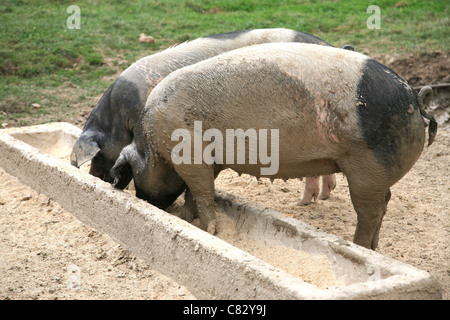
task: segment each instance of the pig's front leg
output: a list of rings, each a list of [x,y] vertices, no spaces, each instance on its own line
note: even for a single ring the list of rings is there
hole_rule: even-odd
[[[183,164],[175,166],[175,169],[180,178],[184,180],[189,190],[187,194],[188,203],[185,203],[188,207],[182,209],[191,212],[191,215],[197,212],[200,222],[200,228],[213,235],[217,232],[216,227],[217,222],[214,207],[214,199],[215,195],[214,184],[214,171],[211,167],[204,165]],[[191,205],[195,203],[196,210]]]
[[[182,209],[180,218],[184,219],[188,222],[192,222],[198,215],[197,207],[194,199],[192,193],[191,193],[189,188],[187,188],[185,192],[185,203]]]

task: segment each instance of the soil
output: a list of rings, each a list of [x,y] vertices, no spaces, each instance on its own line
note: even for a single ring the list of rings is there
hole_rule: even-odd
[[[0,274],[0,299],[40,299],[51,300],[60,299],[64,300],[73,299],[194,299],[187,289],[179,285],[170,279],[151,269],[149,265],[132,255],[108,236],[84,224],[62,208],[58,203],[20,183],[17,178],[11,176],[0,169],[0,238]]]
[[[152,269],[150,265],[135,257],[108,236],[80,222],[58,204],[42,194],[37,193],[0,169],[0,257],[0,299],[194,299],[188,290]],[[426,147],[420,159],[405,177],[391,188],[392,196],[381,230],[378,252],[432,273],[441,281],[445,301],[450,298],[449,238],[450,190],[450,128],[448,116],[449,100],[439,101],[439,109],[443,111],[436,140],[430,147]],[[227,170],[220,174],[216,181],[216,187],[270,207],[301,220],[319,229],[351,241],[356,225],[356,216],[351,203],[345,178],[342,174],[337,174],[337,186],[328,200],[318,200],[307,206],[296,206],[304,188],[304,182],[296,179],[286,181],[276,180],[272,183],[267,179],[258,180],[248,175],[239,176],[234,172]],[[448,82],[448,71],[449,61],[447,52],[433,55],[414,55],[404,58],[388,56],[376,57],[379,61],[391,67],[413,86]],[[77,119],[63,119],[78,126],[82,127],[93,106],[81,107]],[[257,243],[252,250],[247,243],[247,250],[257,256],[261,253]],[[231,242],[238,246],[241,239],[235,237]],[[315,283],[319,286],[326,287],[331,283]],[[308,276],[303,272],[305,282]],[[225,225],[230,222],[222,221]]]

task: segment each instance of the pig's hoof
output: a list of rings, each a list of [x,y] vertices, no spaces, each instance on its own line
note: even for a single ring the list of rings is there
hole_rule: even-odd
[[[213,235],[215,235],[217,231],[217,220],[215,219],[213,219],[208,222],[208,225],[206,229],[207,232]]]
[[[315,202],[317,199],[317,193],[315,192],[312,194],[304,194],[303,196],[297,203],[298,206],[305,206],[311,204],[313,199],[314,199]]]
[[[305,206],[310,204],[311,203],[311,199],[302,199],[297,202],[297,206]]]
[[[329,198],[330,194],[330,192],[326,192],[328,193],[320,193],[318,197],[319,200],[327,200]]]

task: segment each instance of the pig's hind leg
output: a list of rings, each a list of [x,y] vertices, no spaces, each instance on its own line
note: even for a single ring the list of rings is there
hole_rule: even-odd
[[[338,164],[342,171],[347,176],[352,203],[357,215],[357,225],[353,242],[364,247],[375,250],[378,244],[379,234],[382,221],[387,209],[387,204],[390,199],[389,180],[386,175],[383,168],[377,164],[371,159],[362,159],[354,158],[343,161]]]

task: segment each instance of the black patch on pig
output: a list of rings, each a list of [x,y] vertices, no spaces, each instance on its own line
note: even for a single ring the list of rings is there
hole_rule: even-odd
[[[319,44],[328,46],[332,46],[332,45],[321,39],[313,35],[307,33],[301,32],[296,31],[295,34],[293,41],[294,42],[306,43],[313,44]]]
[[[110,113],[111,105],[110,107],[111,99],[111,93],[114,87],[116,82],[114,82],[107,90],[101,98],[89,116],[86,122],[84,127],[83,132],[87,131],[104,132],[107,128],[111,126],[111,120]],[[109,113],[107,117],[105,117],[105,113]],[[94,140],[98,142],[95,138]]]
[[[239,31],[236,31],[225,33],[218,34],[209,36],[205,38],[212,38],[218,40],[229,40],[237,38],[246,33],[250,32],[252,30],[243,30]]]
[[[96,133],[91,138],[98,143],[98,145],[101,150],[92,160],[91,166],[92,170],[91,174],[110,182],[109,179],[109,172],[123,148],[131,142],[133,134],[128,128],[132,125],[136,124],[139,114],[143,107],[138,88],[136,84],[120,77],[105,93],[89,116],[82,133],[89,131]]]
[[[387,169],[393,168],[398,164],[400,144],[404,140],[403,137],[408,137],[408,133],[410,118],[408,111],[411,105],[417,110],[417,100],[415,92],[406,87],[403,79],[392,70],[372,59],[369,59],[365,61],[362,71],[362,75],[358,85],[358,97],[359,102],[356,107],[359,120],[359,124],[365,141],[368,147],[374,154],[377,161]]]
[[[178,190],[171,194],[160,194],[160,195],[156,197],[145,193],[143,189],[140,188],[137,184],[135,185],[136,193],[136,197],[140,198],[161,209],[166,209],[175,202],[176,199],[185,191],[186,187],[187,186],[183,183],[181,187]]]

